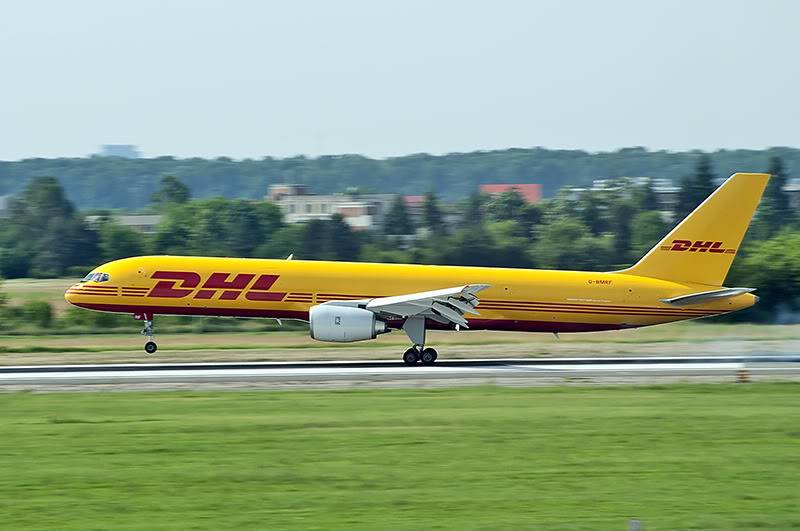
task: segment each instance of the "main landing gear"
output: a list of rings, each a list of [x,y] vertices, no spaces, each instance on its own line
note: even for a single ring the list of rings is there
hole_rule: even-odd
[[[420,362],[424,365],[432,365],[438,357],[438,354],[436,350],[432,348],[422,348],[415,345],[404,352],[403,361],[406,365],[414,365],[418,362]]]
[[[147,341],[144,346],[144,349],[147,354],[154,354],[157,350],[157,345],[154,340],[154,335],[153,316],[145,316],[144,321],[144,327],[141,334],[147,337]]]
[[[438,357],[438,353],[434,348],[424,348],[426,335],[425,322],[425,318],[418,316],[407,318],[402,328],[406,333],[414,345],[403,353],[403,362],[407,365],[411,366],[419,362],[424,365],[432,365]]]

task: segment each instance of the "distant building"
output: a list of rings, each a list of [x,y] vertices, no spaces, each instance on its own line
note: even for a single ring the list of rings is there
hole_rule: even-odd
[[[158,226],[163,219],[163,215],[140,214],[142,215],[115,215],[111,216],[112,220],[120,225],[130,228],[142,234],[153,234],[157,232]],[[91,226],[95,226],[106,216],[90,215],[85,218],[87,222]]]
[[[541,184],[483,184],[479,186],[482,193],[494,196],[502,194],[509,191],[516,191],[527,203],[531,204],[538,203],[541,199]]]
[[[786,184],[784,185],[783,189],[788,195],[791,208],[796,210],[800,208],[800,178],[787,178]]]
[[[423,224],[424,218],[424,207],[426,199],[424,195],[405,195],[403,198],[406,205],[409,216],[411,219],[414,226],[419,227]]]
[[[107,144],[101,146],[100,152],[96,155],[103,157],[118,157],[132,159],[136,159],[140,157],[140,153],[135,145],[117,144]]]
[[[563,187],[562,192],[566,198],[574,201],[579,199],[584,193],[621,192],[625,195],[630,195],[634,187],[649,185],[653,188],[658,205],[658,209],[664,219],[668,221],[672,220],[676,209],[680,190],[680,186],[675,186],[671,180],[660,178],[644,177],[622,177],[615,179],[598,179],[594,180],[591,187]]]
[[[271,202],[277,202],[286,196],[301,196],[309,195],[309,193],[306,185],[298,184],[275,184],[269,186],[267,197]]]
[[[680,190],[679,186],[674,185],[672,181],[668,179],[659,178],[650,180],[659,206],[659,210],[663,213],[668,212],[671,220],[677,208]]]
[[[396,194],[343,194],[321,195],[310,193],[306,185],[288,184],[274,184],[269,187],[266,198],[276,204],[281,210],[287,223],[296,223],[319,219],[329,219],[335,214],[340,214],[353,230],[369,230],[381,224]]]
[[[10,213],[9,212],[11,196],[9,195],[0,196],[0,219],[4,219],[9,217]]]

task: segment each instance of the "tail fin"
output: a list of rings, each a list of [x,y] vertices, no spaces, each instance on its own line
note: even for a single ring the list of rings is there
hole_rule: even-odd
[[[717,286],[722,286],[726,276],[769,179],[769,174],[745,173],[736,173],[727,180],[653,248],[636,264],[623,272],[634,275]]]

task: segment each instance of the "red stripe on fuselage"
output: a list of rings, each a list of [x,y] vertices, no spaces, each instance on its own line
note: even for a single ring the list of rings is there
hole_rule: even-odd
[[[83,308],[100,311],[120,313],[143,314],[220,316],[266,318],[278,318],[308,320],[308,311],[243,308],[213,308],[119,304],[95,303],[80,302],[74,304]],[[469,320],[470,329],[477,330],[523,331],[532,332],[582,332],[612,330],[636,327],[628,324],[606,323],[591,323],[548,321],[505,319],[490,319],[474,318]],[[433,329],[453,329],[453,325],[444,325],[428,319],[427,326]]]

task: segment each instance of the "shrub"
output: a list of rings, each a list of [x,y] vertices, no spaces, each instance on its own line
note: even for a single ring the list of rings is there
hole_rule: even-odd
[[[53,311],[51,305],[45,301],[28,301],[22,305],[20,313],[25,322],[41,328],[50,328],[53,323]]]

